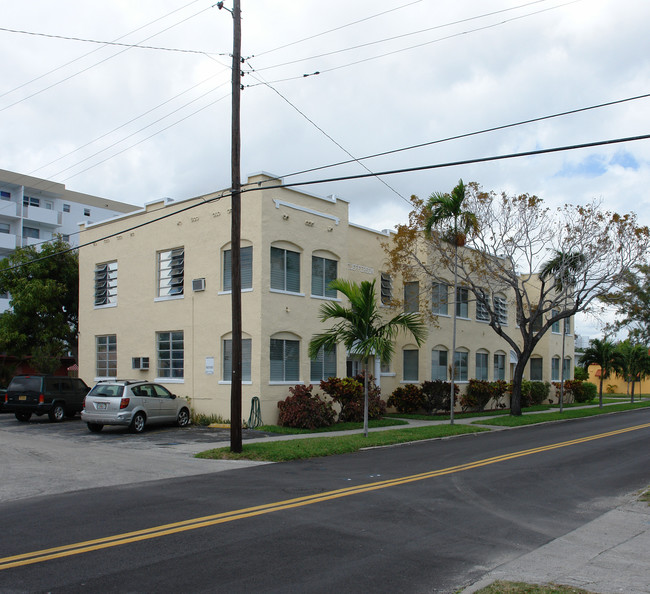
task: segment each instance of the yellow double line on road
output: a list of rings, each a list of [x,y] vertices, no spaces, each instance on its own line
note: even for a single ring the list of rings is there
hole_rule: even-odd
[[[643,429],[650,428],[650,423],[631,427],[497,456],[442,469],[315,494],[297,498],[201,517],[140,530],[17,555],[0,559],[0,570],[27,565],[119,546],[252,517],[327,501],[358,494],[465,471],[535,454],[580,444]]]

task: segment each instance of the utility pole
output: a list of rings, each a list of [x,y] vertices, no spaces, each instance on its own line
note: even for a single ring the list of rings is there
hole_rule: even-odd
[[[237,453],[242,452],[242,324],[241,299],[241,253],[240,249],[241,227],[241,192],[240,159],[241,148],[240,125],[241,58],[241,19],[240,0],[233,0],[233,44],[232,67],[232,110],[231,143],[231,258],[232,290],[231,294],[232,312],[232,367],[231,390],[231,451]]]

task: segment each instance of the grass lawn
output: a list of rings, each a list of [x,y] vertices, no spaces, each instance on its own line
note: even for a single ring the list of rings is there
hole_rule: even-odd
[[[277,462],[326,456],[355,452],[363,448],[389,445],[476,432],[486,430],[464,425],[434,425],[434,426],[400,429],[376,432],[370,433],[367,438],[360,434],[354,434],[332,437],[320,437],[244,444],[242,453],[232,453],[228,447],[208,450],[197,454],[196,458],[211,459],[242,459]]]
[[[516,582],[497,581],[492,584],[482,589],[478,590],[476,594],[594,594],[589,591],[574,587],[551,584],[541,585]]]
[[[304,429],[280,426],[276,425],[265,425],[255,428],[260,431],[291,435],[294,434],[304,434],[362,429],[364,423],[352,422],[345,423],[336,423],[332,426],[313,429]],[[384,418],[376,420],[369,420],[368,424],[369,428],[405,425],[409,422],[395,418]]]
[[[572,409],[561,412],[556,412],[540,413],[523,415],[518,417],[510,416],[483,420],[473,422],[476,424],[513,427],[560,420],[587,417],[614,412],[646,407],[650,406],[650,401],[644,401],[644,402],[632,404],[619,404],[609,405],[603,408]]]

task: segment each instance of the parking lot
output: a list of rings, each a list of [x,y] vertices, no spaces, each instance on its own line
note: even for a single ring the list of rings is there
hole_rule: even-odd
[[[107,426],[98,434],[90,433],[79,417],[59,423],[51,423],[47,416],[33,416],[28,423],[18,422],[12,413],[1,413],[0,418],[0,497],[2,501],[98,487],[224,471],[257,464],[249,461],[217,461],[195,459],[194,454],[209,448],[228,445],[230,437],[229,429],[192,426],[181,428],[173,426],[154,426],[146,428],[142,434],[132,434],[125,427]],[[265,436],[262,432],[243,430],[243,439]]]

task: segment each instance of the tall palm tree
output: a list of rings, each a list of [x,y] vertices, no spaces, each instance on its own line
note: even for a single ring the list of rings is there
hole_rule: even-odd
[[[625,380],[628,386],[628,392],[631,397],[631,403],[634,403],[634,392],[635,382],[638,378],[639,381],[650,374],[650,357],[648,353],[648,349],[644,345],[631,343],[629,339],[619,343],[616,347],[614,366],[615,371]]]
[[[599,396],[599,407],[602,408],[603,404],[603,385],[604,379],[608,378],[614,369],[616,360],[616,345],[610,340],[606,338],[602,339],[591,339],[589,345],[583,353],[580,359],[580,364],[586,368],[593,364],[599,365],[601,369],[600,377]]]
[[[325,302],[320,309],[320,321],[325,322],[332,320],[338,320],[329,330],[314,336],[310,341],[308,350],[310,358],[315,358],[321,349],[329,352],[341,341],[350,353],[362,357],[365,371],[364,386],[364,436],[368,435],[368,363],[371,357],[379,357],[382,362],[388,363],[394,354],[394,341],[400,331],[411,333],[419,347],[426,338],[427,327],[418,313],[401,313],[384,322],[376,301],[375,281],[364,281],[359,284],[343,279],[335,279],[328,286],[342,293],[349,300],[349,307],[345,307],[337,302]]]
[[[564,252],[559,250],[555,250],[555,255],[543,265],[540,274],[541,279],[553,278],[558,292],[566,291],[564,296],[565,310],[569,290],[576,282],[576,277],[586,262],[586,257],[581,252]],[[559,404],[561,413],[563,410],[565,371],[565,366],[564,362],[565,356],[566,331],[563,330],[562,335],[561,372],[560,391]]]
[[[452,356],[450,402],[450,424],[454,423],[454,406],[456,363],[455,357],[456,349],[456,335],[457,315],[456,311],[458,292],[458,248],[465,245],[467,235],[478,231],[478,221],[475,214],[462,208],[466,197],[466,187],[461,178],[458,183],[449,194],[435,192],[431,194],[427,202],[426,207],[430,213],[427,218],[425,228],[426,234],[430,237],[434,227],[438,229],[442,236],[451,242],[454,247],[454,291],[453,314]]]

